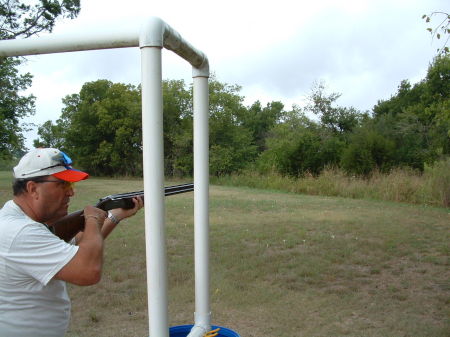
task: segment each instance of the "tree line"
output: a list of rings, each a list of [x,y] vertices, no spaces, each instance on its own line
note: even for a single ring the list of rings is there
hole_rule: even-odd
[[[280,174],[298,177],[307,174],[318,175],[326,167],[338,167],[353,175],[368,175],[375,170],[387,172],[396,167],[408,167],[420,171],[440,158],[450,155],[450,55],[438,55],[429,66],[426,78],[413,85],[406,80],[401,82],[396,93],[389,100],[379,100],[371,112],[362,112],[352,107],[342,107],[337,104],[340,93],[328,93],[323,82],[316,83],[308,97],[308,103],[303,107],[295,106],[287,110],[281,102],[271,101],[264,106],[258,101],[246,107],[239,86],[220,82],[213,76],[210,80],[210,173],[217,176],[239,172],[248,169],[264,173],[275,171]],[[142,174],[142,164],[141,95],[139,86],[102,80],[84,83],[79,93],[66,96],[63,100],[64,107],[61,116],[56,122],[48,121],[38,128],[39,139],[34,141],[34,146],[48,146],[62,148],[77,159],[77,164],[95,175],[126,175],[137,176]],[[163,80],[164,143],[165,171],[167,175],[188,176],[193,175],[193,124],[192,87],[181,80]]]

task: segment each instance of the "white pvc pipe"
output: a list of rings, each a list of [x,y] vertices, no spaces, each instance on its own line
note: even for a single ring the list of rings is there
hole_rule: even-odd
[[[206,56],[182,38],[180,34],[170,26],[158,17],[150,17],[143,22],[140,32],[130,31],[131,30],[123,31],[112,30],[104,31],[93,31],[81,33],[64,34],[64,35],[53,34],[46,36],[23,39],[5,40],[0,40],[0,56],[21,56],[90,50],[118,48],[135,47],[144,45],[149,46],[160,46],[172,51],[187,61],[194,67],[201,69],[208,69],[208,61]],[[209,72],[205,75],[209,77]]]
[[[132,32],[113,33],[109,32],[92,32],[89,34],[57,35],[53,35],[25,39],[7,40],[0,41],[0,56],[18,56],[68,52],[90,50],[132,47],[137,47],[139,44],[139,34]]]
[[[209,289],[209,195],[209,130],[208,126],[209,108],[208,76],[198,76],[198,71],[194,69],[194,84],[193,88],[194,92],[194,190],[195,194],[194,207],[195,231],[195,324],[188,336],[189,337],[202,337],[211,329],[211,319]]]
[[[145,228],[146,248],[148,309],[149,315],[149,337],[168,337],[167,266],[164,203],[164,169],[163,136],[162,92],[161,85],[162,78],[161,67],[161,47],[141,47],[142,75],[142,112],[144,177],[145,217]]]

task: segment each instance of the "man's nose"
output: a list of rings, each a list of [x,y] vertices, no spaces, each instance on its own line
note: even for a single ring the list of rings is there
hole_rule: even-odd
[[[72,196],[74,195],[74,183],[69,183],[67,187],[66,186],[66,191],[67,195]]]

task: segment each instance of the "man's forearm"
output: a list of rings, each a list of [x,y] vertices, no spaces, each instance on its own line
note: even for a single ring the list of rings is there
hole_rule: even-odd
[[[85,224],[85,229],[78,243],[79,249],[78,254],[80,254],[81,261],[86,269],[86,275],[89,275],[89,282],[93,284],[97,283],[101,277],[103,262],[103,257],[104,239],[101,230],[101,226],[95,218],[87,218]]]

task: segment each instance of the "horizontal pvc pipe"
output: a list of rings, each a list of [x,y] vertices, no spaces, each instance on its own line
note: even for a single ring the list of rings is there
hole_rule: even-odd
[[[88,34],[51,35],[40,37],[35,37],[26,39],[6,40],[0,41],[0,56],[19,56],[45,54],[80,51],[91,50],[116,48],[133,47],[138,46],[138,35],[134,33],[130,33],[120,34],[116,33],[112,34],[107,32],[92,32]]]
[[[90,50],[135,47],[163,47],[175,53],[191,64],[198,71],[200,75],[209,76],[209,69],[207,57],[182,38],[180,34],[161,19],[156,17],[150,17],[144,21],[139,32],[98,31],[93,31],[86,33],[74,33],[62,35],[53,34],[46,36],[23,39],[5,40],[0,41],[0,57],[33,55],[79,51]]]

